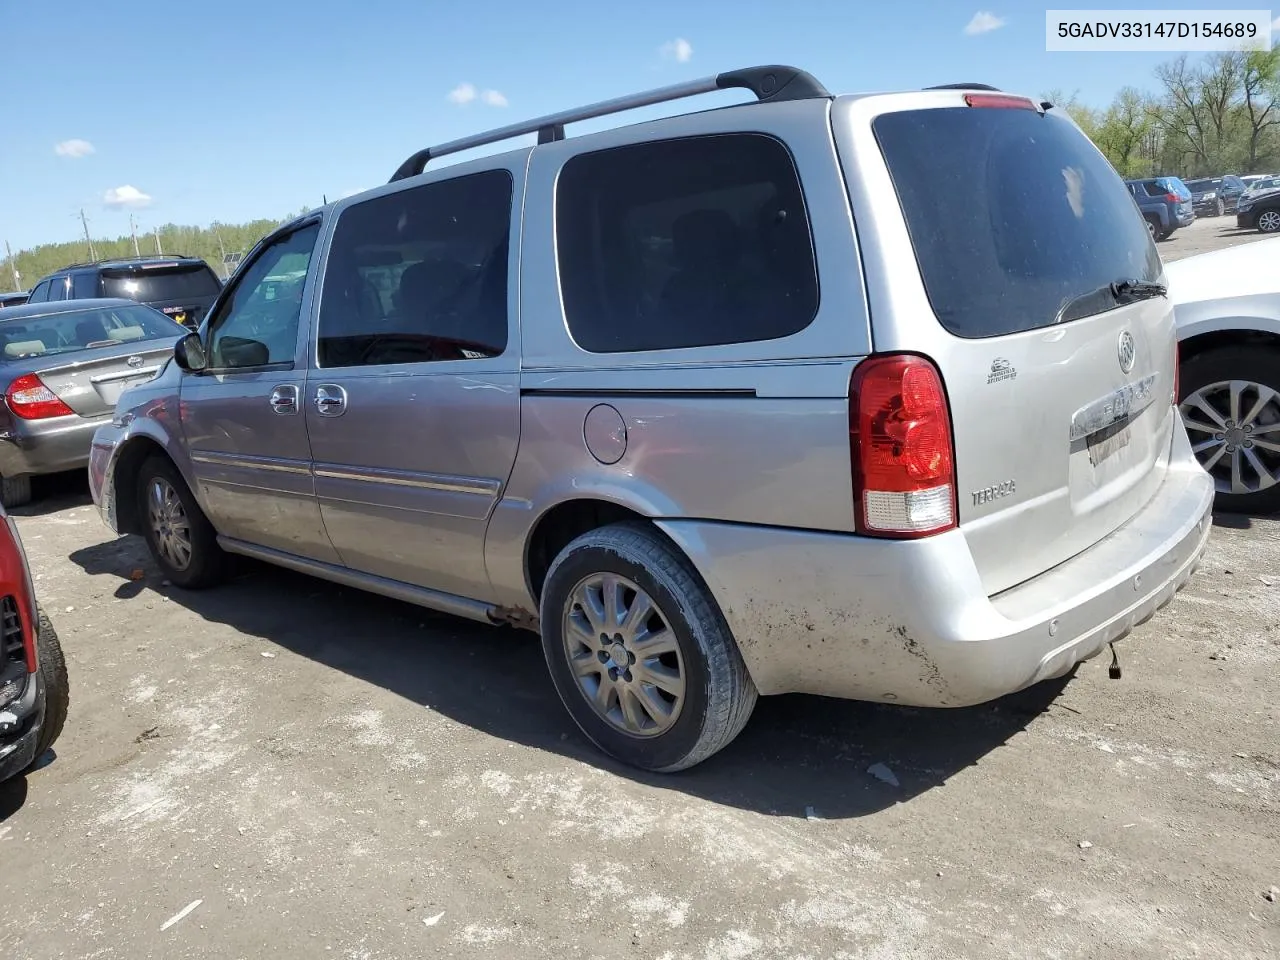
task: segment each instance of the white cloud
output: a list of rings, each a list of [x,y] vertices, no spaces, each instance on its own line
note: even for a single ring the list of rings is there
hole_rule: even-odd
[[[473,84],[464,82],[460,84],[456,87],[448,94],[448,98],[452,103],[460,105],[468,104],[476,99],[478,92]]]
[[[124,185],[106,191],[103,197],[103,203],[110,207],[127,207],[138,208],[148,206],[152,201],[152,197],[131,185]]]
[[[1006,20],[987,11],[978,11],[962,31],[967,35],[976,35],[996,30],[1006,25]]]
[[[677,38],[662,44],[658,51],[661,57],[681,63],[686,63],[690,61],[693,55],[693,47],[685,38]]]
[[[57,143],[54,148],[55,153],[59,156],[79,158],[95,153],[95,149],[91,142],[81,139],[74,138]]]
[[[508,106],[508,100],[501,92],[494,90],[487,90],[481,95],[483,102],[490,106],[497,107],[504,107]]]

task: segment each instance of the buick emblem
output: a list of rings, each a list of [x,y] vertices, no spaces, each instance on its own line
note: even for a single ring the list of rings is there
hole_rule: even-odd
[[[1120,334],[1118,342],[1118,359],[1120,367],[1123,373],[1128,374],[1133,368],[1136,357],[1136,347],[1134,338],[1130,332],[1126,330]]]
[[[137,355],[129,356],[126,362],[128,366],[135,368],[141,367],[144,362],[144,357]]]

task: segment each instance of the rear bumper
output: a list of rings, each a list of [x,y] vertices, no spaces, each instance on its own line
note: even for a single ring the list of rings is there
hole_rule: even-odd
[[[16,429],[0,437],[0,476],[17,476],[54,473],[69,470],[82,469],[88,461],[90,447],[95,430],[105,422],[109,422],[109,416],[90,418],[68,416],[44,421],[19,421]]]
[[[988,598],[961,530],[910,542],[694,521],[663,521],[660,526],[686,551],[718,600],[758,689],[765,694],[796,692],[937,707],[955,707],[984,702],[1065,673],[1152,616],[1191,577],[1211,530],[1212,481],[1193,459],[1184,429],[1177,429],[1167,477],[1145,508],[1112,534],[1083,553],[1024,584]]]
[[[36,751],[44,716],[45,697],[42,676],[38,672],[29,676],[24,694],[18,702],[0,710],[0,715],[11,714],[15,719],[5,718],[13,728],[9,733],[0,734],[0,781],[6,780],[23,772],[37,759]]]

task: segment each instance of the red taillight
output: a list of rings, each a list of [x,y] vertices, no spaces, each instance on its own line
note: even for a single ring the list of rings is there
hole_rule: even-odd
[[[1177,194],[1171,193],[1166,193],[1165,200],[1170,203],[1180,203],[1184,201]]]
[[[5,399],[13,413],[20,418],[31,420],[70,415],[74,413],[35,373],[21,376],[12,381],[5,393]]]
[[[966,104],[971,107],[1027,109],[1036,110],[1035,104],[1029,99],[1022,97],[1003,94],[993,94],[971,93],[964,96]]]
[[[912,355],[871,356],[856,367],[851,379],[849,396],[851,458],[854,476],[856,525],[859,533],[898,538],[914,538],[949,530],[956,525],[954,458],[948,403],[940,374],[926,358]]]

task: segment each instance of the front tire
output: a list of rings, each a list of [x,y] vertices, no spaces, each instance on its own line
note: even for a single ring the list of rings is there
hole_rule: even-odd
[[[1222,347],[1193,355],[1181,364],[1179,408],[1198,459],[1215,480],[1215,509],[1224,512],[1268,515],[1280,509],[1280,349],[1241,344]]]
[[[1225,214],[1225,204],[1222,199],[1218,199],[1216,202],[1214,215],[1220,217]]]
[[[698,764],[730,743],[746,725],[758,694],[717,603],[688,560],[655,530],[643,524],[617,524],[590,531],[570,543],[555,559],[545,581],[540,606],[541,635],[548,668],[562,702],[583,733],[603,751],[625,763],[648,771],[673,772]]]
[[[229,559],[217,542],[217,534],[174,465],[166,458],[152,457],[144,463],[138,475],[138,508],[148,546],[155,561],[167,579],[178,586],[189,589],[199,589],[212,586],[225,579]]]
[[[1260,213],[1256,220],[1256,226],[1259,231],[1263,233],[1271,233],[1280,232],[1280,209],[1268,209]]]
[[[54,744],[63,729],[69,708],[69,684],[65,661],[57,635],[51,622],[43,610],[38,610],[38,624],[37,647],[38,667],[43,684],[45,701],[43,718],[36,747],[33,767]]]

